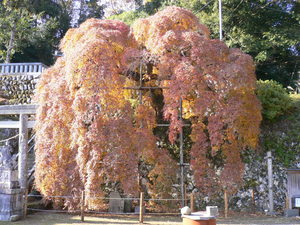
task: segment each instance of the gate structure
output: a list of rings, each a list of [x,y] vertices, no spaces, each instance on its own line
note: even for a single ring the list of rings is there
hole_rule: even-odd
[[[0,121],[0,128],[19,128],[19,141],[18,164],[18,169],[17,180],[19,183],[21,191],[21,195],[22,195],[21,199],[17,196],[11,197],[10,204],[8,205],[2,201],[0,201],[2,204],[0,208],[1,209],[0,214],[5,214],[5,212],[16,211],[11,209],[21,204],[21,210],[23,215],[17,215],[21,217],[26,215],[26,211],[28,188],[28,182],[27,184],[28,176],[28,169],[27,165],[28,157],[28,129],[34,126],[34,121],[28,121],[28,115],[35,113],[37,106],[35,105],[6,105],[4,106],[0,106],[0,115],[19,115],[19,121]],[[10,180],[7,182],[14,182],[15,177],[11,176]],[[4,220],[7,220],[8,217],[3,216]],[[14,194],[10,191],[9,193]]]
[[[184,146],[183,139],[184,141],[183,131],[183,127],[181,127],[179,134],[179,138],[180,160],[178,166],[179,164],[180,170],[180,183],[181,203],[182,208],[185,204],[185,198],[186,198],[185,194],[185,190],[184,181],[185,181],[184,176],[184,168],[185,166],[189,166],[189,163],[185,163],[184,160]],[[159,86],[155,86],[151,87],[143,85],[143,75],[142,71],[143,65],[144,64],[140,63],[139,74],[139,85],[137,86],[124,87],[124,89],[134,90],[138,91],[139,97],[139,104],[143,104],[142,96],[143,90],[167,89],[169,88],[167,87]],[[183,115],[182,98],[180,98],[179,114],[179,118],[183,126],[190,126],[190,124],[184,124],[183,121]],[[168,127],[171,125],[167,123],[163,123],[165,124],[158,124],[155,126],[160,127]]]
[[[11,128],[18,129],[19,131],[18,170],[15,172],[15,168],[10,168],[9,176],[1,176],[5,182],[11,183],[10,188],[14,189],[7,190],[5,195],[1,197],[10,201],[0,201],[0,220],[14,220],[26,215],[27,203],[28,181],[28,164],[27,166],[28,158],[28,129],[33,128],[34,124],[34,121],[28,121],[28,116],[36,113],[37,105],[26,104],[28,105],[0,105],[0,115],[19,115],[19,121],[0,121],[0,128],[4,129],[7,128]],[[35,82],[47,66],[41,63],[10,63],[8,64],[0,64],[0,77],[1,81],[8,81],[13,83],[17,83],[17,81],[24,81],[29,75],[31,78],[30,86],[21,87],[18,83],[18,88],[13,88],[11,92],[18,92],[18,96],[20,96],[20,92],[24,92],[34,88]],[[14,182],[18,182],[21,191],[20,194],[16,194],[17,192]],[[9,89],[5,84],[1,86],[2,92]],[[14,215],[10,213],[16,213],[22,215]],[[15,177],[14,173],[17,172]]]

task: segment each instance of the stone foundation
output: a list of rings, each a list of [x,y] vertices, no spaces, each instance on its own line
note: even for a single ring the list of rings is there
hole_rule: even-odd
[[[5,147],[7,146],[3,146],[0,152],[2,157],[2,166],[0,166],[0,221],[15,221],[22,218],[23,212],[23,197],[24,191],[20,188],[18,180],[18,175],[17,170],[13,170],[12,168],[10,157],[8,153],[6,157],[4,154],[7,153]]]
[[[23,210],[23,191],[20,190],[22,189],[12,189],[4,191],[2,190],[0,194],[0,221],[14,221],[21,218]]]

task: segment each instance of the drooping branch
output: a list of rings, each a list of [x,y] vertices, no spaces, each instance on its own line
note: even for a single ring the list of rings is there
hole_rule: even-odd
[[[191,150],[191,165],[197,186],[207,191],[225,187],[228,191],[236,189],[241,177],[243,165],[240,154],[243,149],[256,147],[261,117],[260,112],[260,105],[254,93],[255,85],[254,65],[251,57],[236,49],[229,49],[222,41],[209,39],[209,30],[189,11],[175,7],[169,7],[149,18],[138,20],[131,29],[123,23],[118,21],[89,19],[78,28],[68,31],[61,44],[64,55],[55,65],[43,74],[37,92],[37,99],[39,106],[37,117],[37,142],[36,147],[37,161],[36,184],[44,195],[65,195],[70,194],[78,196],[82,189],[103,197],[107,188],[119,188],[126,193],[136,195],[139,189],[137,178],[143,165],[147,165],[146,175],[148,182],[143,183],[143,188],[155,197],[168,196],[172,191],[172,186],[176,181],[176,163],[169,152],[163,148],[157,147],[157,137],[152,133],[158,121],[165,120],[170,122],[169,141],[174,142],[183,125],[178,113],[181,98],[183,99],[183,119],[191,122],[192,130],[190,136],[193,143]],[[141,77],[143,87],[153,87],[162,86],[166,89],[142,90],[142,97],[135,92],[123,87],[139,87]],[[76,207],[76,202],[66,201],[67,205]],[[232,174],[232,168],[239,168]]]

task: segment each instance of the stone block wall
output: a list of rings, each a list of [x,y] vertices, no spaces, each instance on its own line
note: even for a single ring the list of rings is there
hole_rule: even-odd
[[[1,76],[0,77],[0,95],[2,104],[30,104],[32,101],[32,99],[37,82],[38,82],[39,76],[27,75],[3,75]]]

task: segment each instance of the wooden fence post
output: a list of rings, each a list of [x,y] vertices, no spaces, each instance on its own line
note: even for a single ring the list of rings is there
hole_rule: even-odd
[[[285,195],[286,195],[285,205],[286,209],[289,209],[290,208],[289,203],[290,203],[289,200],[289,196],[287,191]]]
[[[140,210],[139,219],[139,223],[143,223],[144,221],[144,194],[142,191],[140,194]]]
[[[85,192],[83,189],[81,199],[81,221],[84,222],[84,213],[85,199]]]
[[[184,185],[184,206],[187,206],[188,205],[187,201],[188,203],[187,194],[187,187],[188,186]]]
[[[225,218],[228,218],[228,197],[227,192],[228,191],[224,190],[224,203],[225,209],[224,207]]]
[[[195,207],[194,203],[195,203],[194,197],[194,193],[191,193],[190,198],[190,204],[191,212],[194,212],[195,211]]]
[[[255,212],[255,193],[253,187],[251,190],[251,196],[252,202],[253,212]]]

